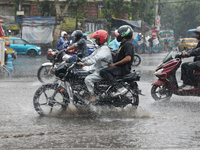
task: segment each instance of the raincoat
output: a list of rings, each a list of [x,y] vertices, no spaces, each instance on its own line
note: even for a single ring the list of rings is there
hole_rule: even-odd
[[[57,43],[57,50],[59,50],[59,51],[68,47],[68,44],[66,44],[63,48],[63,44],[66,42],[69,43],[69,42],[66,38],[62,37],[60,37]]]

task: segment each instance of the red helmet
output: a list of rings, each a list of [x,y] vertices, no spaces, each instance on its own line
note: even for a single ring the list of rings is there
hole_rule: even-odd
[[[100,44],[103,44],[107,41],[108,37],[108,33],[104,30],[99,30],[95,32],[94,32],[91,37],[92,38],[96,39],[100,39]]]

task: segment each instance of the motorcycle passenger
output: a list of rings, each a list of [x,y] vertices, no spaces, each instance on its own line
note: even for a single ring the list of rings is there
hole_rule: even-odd
[[[194,89],[195,86],[197,86],[197,77],[198,76],[194,75],[194,70],[200,71],[200,41],[199,41],[196,47],[191,50],[187,52],[185,52],[181,55],[184,56],[189,57],[194,56],[194,58],[193,62],[187,62],[182,64],[181,69],[181,80],[183,80],[183,82],[182,89],[185,90],[189,90]],[[198,27],[197,27],[195,31],[197,40],[200,40],[200,26]]]
[[[115,97],[126,93],[127,91],[128,90],[113,77],[118,76],[123,76],[130,73],[134,55],[134,47],[131,40],[133,33],[133,31],[131,27],[127,25],[122,25],[124,26],[119,27],[118,31],[119,35],[117,37],[117,41],[122,43],[120,45],[120,46],[114,59],[112,64],[109,64],[109,67],[105,68],[100,71],[100,76],[118,88],[117,92],[113,93],[112,96]]]
[[[97,100],[96,99],[94,93],[94,84],[95,82],[99,82],[102,79],[100,75],[99,76],[99,71],[104,68],[108,66],[108,64],[112,62],[112,58],[110,50],[107,45],[103,44],[107,41],[108,37],[108,33],[104,30],[98,30],[92,34],[91,38],[94,38],[96,43],[98,46],[98,48],[89,56],[82,59],[82,62],[79,62],[76,64],[81,65],[85,65],[89,66],[90,65],[94,65],[94,72],[86,77],[85,79],[85,83],[90,94],[89,102],[93,102]]]
[[[88,51],[85,39],[81,37],[83,36],[83,34],[81,30],[75,30],[72,34],[73,38],[74,36],[74,41],[75,43],[70,46],[69,45],[67,49],[64,50],[66,51],[78,48],[77,53],[77,54],[81,53],[83,57],[87,57],[89,55],[88,52]],[[72,56],[70,59],[70,62],[74,62],[75,60],[74,56],[73,58]]]

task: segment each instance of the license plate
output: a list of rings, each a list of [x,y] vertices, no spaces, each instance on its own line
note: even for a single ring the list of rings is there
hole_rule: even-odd
[[[9,54],[13,53],[13,50],[12,49],[7,49],[7,53],[11,53]]]

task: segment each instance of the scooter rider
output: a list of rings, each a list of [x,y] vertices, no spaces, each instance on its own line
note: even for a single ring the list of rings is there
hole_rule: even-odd
[[[132,34],[133,36],[133,31],[131,27],[127,25],[122,25],[118,30],[119,35],[117,37],[117,41],[121,43],[117,53],[114,59],[114,63],[113,64],[109,64],[109,67],[105,68],[100,71],[100,76],[118,88],[117,92],[112,95],[114,97],[116,97],[127,92],[127,89],[117,81],[114,77],[115,76],[122,76],[130,73],[134,55],[134,47],[132,41],[131,43]]]
[[[102,79],[100,75],[99,76],[99,71],[104,68],[108,66],[108,64],[112,62],[112,56],[110,50],[107,45],[103,44],[107,41],[108,37],[108,33],[104,30],[98,30],[92,34],[91,38],[94,38],[96,43],[98,46],[98,48],[89,56],[82,59],[82,62],[79,62],[76,64],[81,65],[94,65],[94,67],[93,69],[95,70],[92,74],[88,75],[85,79],[85,83],[87,87],[90,94],[90,98],[89,101],[92,102],[96,101],[96,99],[94,93],[94,84],[95,82],[99,82]]]
[[[194,58],[193,62],[187,62],[182,64],[181,69],[181,80],[183,80],[183,83],[182,90],[187,90],[194,89],[194,87],[198,85],[196,85],[197,83],[197,76],[193,74],[194,70],[200,71],[200,41],[199,41],[196,47],[193,49],[187,52],[185,52],[181,55],[183,56],[190,57],[190,56],[194,56]],[[197,40],[200,40],[200,26],[198,27],[197,27],[195,31]]]

